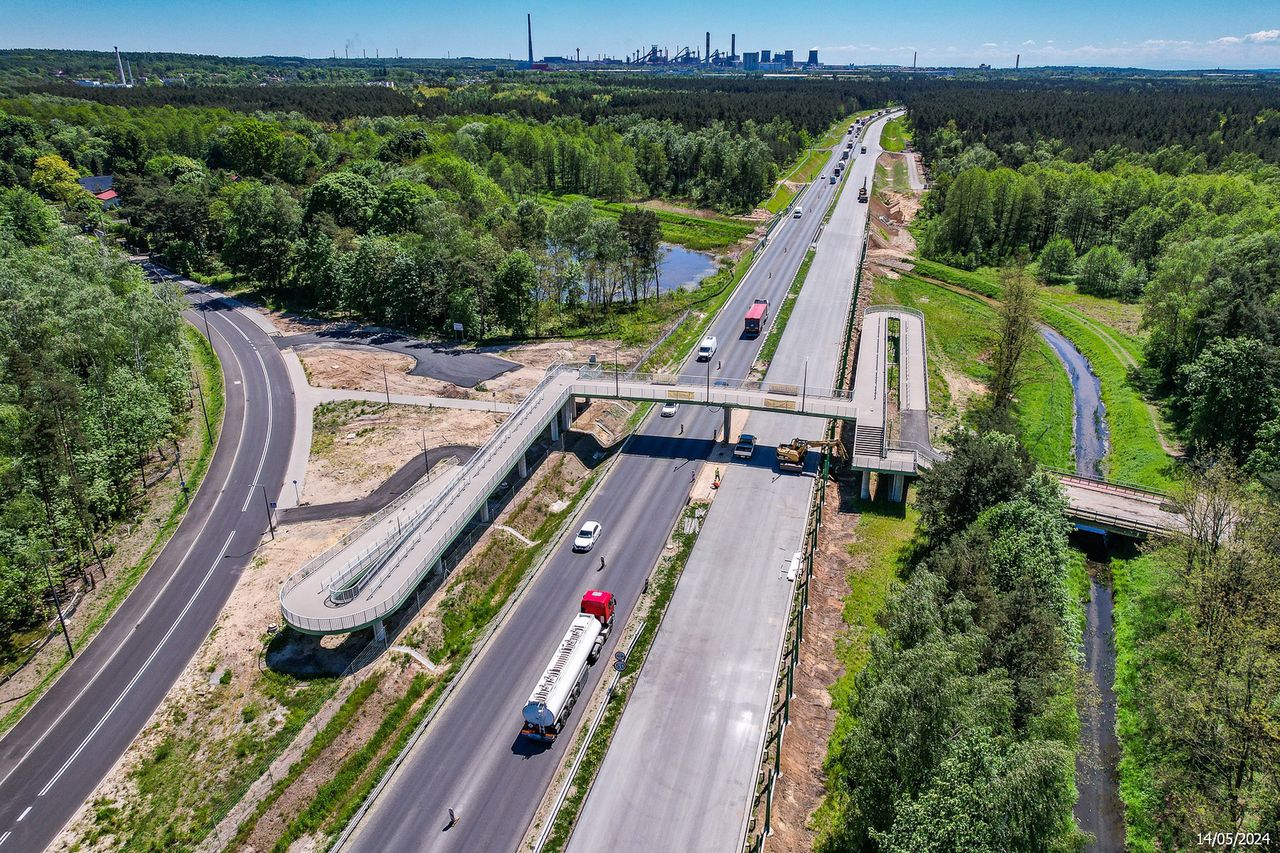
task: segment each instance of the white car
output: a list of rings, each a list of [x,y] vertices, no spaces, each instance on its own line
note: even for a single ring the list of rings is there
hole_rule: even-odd
[[[663,418],[669,418],[674,417],[678,409],[678,404],[669,400],[661,407],[660,416]]]
[[[591,521],[586,521],[574,539],[572,549],[574,552],[583,553],[590,551],[596,543],[600,537],[602,532],[602,527],[599,522]]]
[[[696,361],[701,362],[709,362],[714,356],[718,347],[718,343],[716,337],[712,335],[707,335],[702,340],[697,351]]]

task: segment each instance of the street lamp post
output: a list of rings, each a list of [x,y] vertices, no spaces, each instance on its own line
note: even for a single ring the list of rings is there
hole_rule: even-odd
[[[42,557],[43,566],[47,581],[49,592],[54,602],[62,632],[64,636],[70,657],[74,658],[74,650],[72,644],[58,597],[53,585],[48,563],[48,550],[42,550]]]
[[[271,538],[275,539],[275,527],[272,515],[270,502],[269,502],[265,485],[259,483],[258,486],[261,489],[267,516]]]
[[[620,399],[619,361],[619,345],[615,345],[615,397]]]

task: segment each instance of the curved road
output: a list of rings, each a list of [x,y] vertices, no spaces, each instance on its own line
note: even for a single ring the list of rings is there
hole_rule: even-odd
[[[280,354],[268,335],[247,317],[214,298],[207,315],[213,343],[223,368],[226,403],[221,437],[209,469],[182,524],[126,601],[45,695],[0,742],[0,852],[40,850],[48,846],[138,734],[207,635],[267,528],[263,489],[273,501],[279,493],[293,435],[293,398]],[[188,293],[195,307],[184,314],[198,329],[204,330],[203,295]]]
[[[537,747],[519,737],[522,708],[533,684],[562,637],[586,588],[605,588],[618,596],[618,625],[624,624],[686,501],[693,466],[709,454],[723,418],[719,410],[684,405],[671,420],[650,416],[626,442],[607,479],[579,517],[601,521],[604,531],[600,544],[588,555],[573,554],[563,542],[525,592],[422,737],[339,849],[361,851],[409,850],[506,851],[517,848],[552,777],[582,723],[582,708],[575,709],[562,735],[548,748]],[[742,318],[754,298],[766,297],[777,310],[838,188],[825,180],[814,183],[799,200],[805,211],[801,219],[786,218],[776,226],[767,246],[713,325],[720,347],[711,364],[688,363],[681,372],[697,374],[709,369],[711,380],[745,378],[765,337],[743,338]],[[584,692],[591,692],[610,667],[599,663],[591,669]],[[608,662],[621,631],[614,631],[600,659]],[[449,807],[457,811],[460,822],[446,830]],[[608,558],[606,571],[596,572],[600,554]]]

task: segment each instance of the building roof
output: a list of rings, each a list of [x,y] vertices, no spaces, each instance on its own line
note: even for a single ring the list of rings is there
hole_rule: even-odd
[[[109,201],[118,198],[119,194],[115,190],[111,189],[104,192],[94,193],[95,197],[102,201]]]
[[[77,183],[89,192],[95,195],[110,190],[113,185],[113,176],[109,175],[103,176],[94,176],[77,179]]]

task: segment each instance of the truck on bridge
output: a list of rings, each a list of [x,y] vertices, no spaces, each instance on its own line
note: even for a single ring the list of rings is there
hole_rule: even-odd
[[[522,735],[548,742],[555,741],[581,692],[591,665],[597,660],[613,626],[615,603],[612,593],[600,590],[587,590],[582,599],[580,609],[539,680],[523,710]]]

